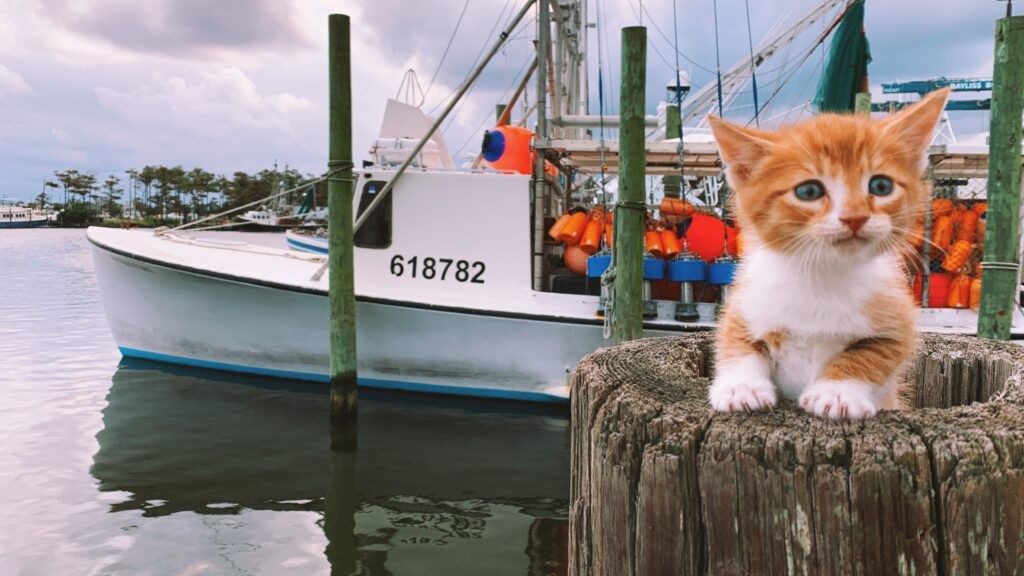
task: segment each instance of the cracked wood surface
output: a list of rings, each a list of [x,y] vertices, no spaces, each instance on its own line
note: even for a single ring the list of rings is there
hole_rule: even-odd
[[[706,401],[707,377],[713,370],[713,334],[700,333],[678,337],[637,340],[584,357],[574,373],[572,396],[572,462],[570,524],[570,575],[863,574],[1024,575],[1024,349],[1013,344],[955,336],[924,336],[910,371],[913,410],[883,413],[868,421],[836,423],[815,419],[788,402],[767,413],[713,415]]]

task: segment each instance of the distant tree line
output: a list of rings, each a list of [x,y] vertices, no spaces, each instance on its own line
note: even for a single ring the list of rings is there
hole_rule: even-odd
[[[70,169],[54,171],[53,179],[45,180],[42,192],[33,201],[41,208],[50,206],[61,210],[61,222],[66,225],[82,225],[105,218],[127,218],[146,221],[152,224],[164,224],[188,222],[266,198],[276,192],[298,187],[320,177],[288,168],[283,170],[265,169],[251,174],[237,170],[231,177],[216,174],[201,168],[185,169],[181,165],[172,167],[158,165],[126,170],[123,177],[112,173],[102,180],[94,173]],[[316,189],[317,205],[326,205],[326,184],[321,182]]]

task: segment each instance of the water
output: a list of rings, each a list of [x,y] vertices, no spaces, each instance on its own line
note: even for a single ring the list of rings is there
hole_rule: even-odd
[[[567,540],[568,426],[565,410],[414,395],[362,392],[360,400],[360,449],[356,454],[336,455],[327,450],[327,396],[323,387],[121,360],[105,322],[84,231],[65,230],[0,230],[0,364],[0,574],[396,574],[564,574]]]

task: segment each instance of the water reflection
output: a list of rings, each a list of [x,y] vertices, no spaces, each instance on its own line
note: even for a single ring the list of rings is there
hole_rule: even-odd
[[[335,574],[557,574],[565,572],[568,483],[568,436],[566,415],[559,409],[381,393],[360,393],[359,452],[333,455],[328,449],[327,394],[322,386],[283,386],[279,382],[178,370],[144,362],[123,362],[113,377],[91,472],[101,491],[119,494],[109,511],[135,510],[145,517],[164,517],[185,511],[209,517],[237,515],[241,518],[252,511],[292,511],[318,514],[327,543],[325,553]]]

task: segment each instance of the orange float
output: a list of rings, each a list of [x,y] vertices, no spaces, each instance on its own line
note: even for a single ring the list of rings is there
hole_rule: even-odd
[[[605,239],[606,247],[610,249],[614,247],[614,225],[610,219],[605,225]]]
[[[943,215],[936,220],[933,227],[932,240],[933,245],[943,252],[948,252],[954,237],[953,222],[952,216],[948,215]]]
[[[660,234],[664,257],[667,258],[671,258],[682,251],[682,246],[679,239],[671,229],[659,228],[658,233]]]
[[[572,214],[567,212],[562,214],[551,227],[548,232],[549,237],[553,240],[560,241],[559,234],[571,218]]]
[[[599,251],[601,238],[604,228],[603,218],[597,219],[592,217],[587,224],[578,245],[582,250],[588,254],[593,254]]]
[[[525,128],[508,125],[503,125],[485,133],[481,151],[482,156],[494,170],[528,174],[532,172],[533,155],[532,144],[533,132]]]
[[[666,197],[661,201],[660,208],[660,212],[663,217],[667,215],[685,217],[690,216],[695,210],[692,204],[682,199],[670,197]]]
[[[959,240],[951,248],[942,263],[942,268],[949,272],[958,272],[963,268],[970,258],[975,247],[969,241],[963,240]]]
[[[581,275],[585,275],[587,267],[587,260],[589,256],[582,248],[576,245],[566,247],[564,257],[564,261],[566,265],[574,274]]]
[[[947,305],[952,308],[962,309],[968,307],[970,302],[971,284],[973,279],[970,275],[960,274],[953,278],[950,285],[947,300]]]
[[[966,210],[960,213],[956,235],[957,241],[964,241],[973,242],[976,236],[978,220],[980,215],[977,212]]]
[[[937,218],[950,215],[953,211],[954,207],[952,200],[945,198],[939,198],[932,201],[932,207],[933,217]]]
[[[659,232],[655,230],[647,230],[645,233],[645,250],[652,256],[656,258],[662,258],[664,254],[664,249]]]
[[[574,246],[579,242],[583,234],[588,221],[588,216],[585,210],[580,210],[573,213],[568,221],[561,230],[559,234],[559,240],[569,246]]]
[[[981,287],[982,281],[980,277],[974,277],[970,285],[969,306],[972,310],[977,310],[980,308],[981,298]]]
[[[941,308],[946,307],[950,289],[950,285],[952,276],[947,273],[938,272],[930,274],[929,287],[929,308]],[[922,279],[921,275],[917,275],[914,282],[913,291],[915,296],[915,300],[919,305],[921,301],[922,285]]]

